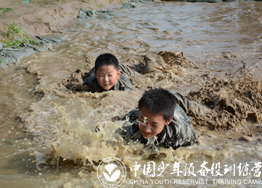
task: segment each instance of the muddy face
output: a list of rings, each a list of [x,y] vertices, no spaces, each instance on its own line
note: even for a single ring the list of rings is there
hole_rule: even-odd
[[[1,71],[2,96],[7,96],[2,102],[1,118],[9,117],[1,125],[1,151],[4,155],[0,173],[5,185],[17,187],[35,187],[36,183],[40,187],[77,187],[100,186],[96,173],[98,162],[109,156],[119,157],[129,169],[134,167],[136,161],[142,164],[136,176],[145,179],[150,177],[143,174],[143,165],[151,161],[155,161],[157,167],[163,163],[169,164],[162,177],[166,179],[177,178],[175,179],[194,178],[192,174],[185,177],[172,175],[174,162],[181,162],[181,168],[188,167],[192,162],[195,167],[195,172],[199,171],[203,162],[208,162],[206,166],[211,170],[212,164],[220,163],[221,170],[227,165],[228,167],[248,162],[250,171],[257,161],[261,161],[261,98],[261,74],[262,69],[261,56],[261,2],[242,2],[212,4],[200,3],[156,3],[130,10],[118,10],[120,13],[110,19],[96,19],[84,22],[63,30],[64,43],[51,51],[38,54],[23,60],[21,69],[13,72]],[[216,112],[218,117],[211,113],[208,120],[192,115],[195,120],[193,126],[198,133],[198,145],[172,150],[161,149],[156,153],[145,150],[142,144],[135,143],[124,145],[122,139],[113,132],[125,122],[112,122],[111,117],[124,115],[129,111],[135,108],[140,97],[145,89],[160,86],[190,97],[194,100],[207,106]],[[100,93],[73,92],[60,84],[63,79],[74,77],[75,84],[81,84],[82,76],[94,66],[95,59],[99,54],[107,52],[116,54],[120,62],[140,71],[141,76],[131,78],[136,88],[132,91],[111,91]],[[142,72],[147,60],[161,54],[162,59],[169,62],[158,67],[156,72]],[[130,170],[124,186],[131,186],[129,179],[135,179],[135,172]],[[214,177],[210,173],[204,177],[209,180],[207,186],[214,186],[213,181]],[[238,176],[240,180],[256,178],[252,175]],[[225,173],[222,178],[237,178],[231,173]],[[245,80],[246,72],[251,75],[251,81]],[[20,77],[23,67],[26,71],[25,77]],[[42,95],[40,100],[31,96]],[[21,134],[25,129],[29,135]],[[37,171],[36,163],[42,171]],[[82,70],[73,75],[76,69]],[[152,11],[157,15],[152,18]],[[19,119],[14,120],[18,115]],[[224,122],[223,117],[227,118]]]

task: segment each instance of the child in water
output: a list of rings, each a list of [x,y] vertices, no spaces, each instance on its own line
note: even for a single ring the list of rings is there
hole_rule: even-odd
[[[127,143],[131,140],[138,141],[142,143],[150,146],[155,149],[159,147],[170,148],[177,149],[177,147],[194,145],[196,141],[196,137],[194,129],[190,126],[191,119],[186,115],[184,111],[181,107],[205,108],[205,107],[187,99],[181,95],[177,93],[175,95],[171,93],[167,90],[160,88],[152,89],[145,91],[142,97],[138,103],[138,108],[135,109],[129,112],[123,119],[129,119],[129,124],[117,130],[117,132],[124,138]],[[179,102],[179,105],[175,104]],[[189,106],[188,103],[192,103]]]
[[[118,59],[113,55],[109,53],[105,53],[98,56],[95,62],[95,67],[90,70],[89,75],[85,80],[84,78],[84,83],[88,88],[87,92],[88,91],[93,93],[95,92],[99,92],[111,90],[132,90],[135,88],[129,79],[129,76],[133,76],[139,73],[137,73],[128,67],[124,65],[119,65]]]
[[[171,93],[167,90],[160,88],[156,89],[152,89],[145,91],[138,103],[138,109],[134,109],[125,116],[124,119],[128,118],[131,125],[125,126],[121,129],[116,130],[128,143],[130,139],[136,141],[152,146],[153,148],[162,147],[168,148],[171,147],[175,149],[182,146],[187,146],[194,145],[196,139],[195,130],[190,126],[191,120],[186,114],[186,113],[194,111],[203,114],[208,110],[207,108],[190,100],[178,93]],[[84,84],[88,86],[90,92],[99,92],[111,90],[132,90],[134,87],[127,76],[133,76],[139,74],[126,66],[120,65],[117,59],[114,55],[107,53],[98,56],[95,62],[95,66],[89,73],[90,75],[84,80]]]

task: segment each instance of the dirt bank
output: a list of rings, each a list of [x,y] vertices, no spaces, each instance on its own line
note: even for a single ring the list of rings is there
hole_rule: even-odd
[[[59,28],[67,26],[71,24],[76,21],[79,11],[80,7],[85,7],[91,10],[108,10],[122,6],[123,1],[119,0],[73,0],[75,1],[67,0],[38,0],[28,1],[30,0],[22,1],[18,1],[12,0],[10,1],[0,0],[1,7],[6,8],[10,8],[13,10],[0,14],[0,21],[3,22],[8,22],[12,21],[19,25],[21,28],[31,36],[39,35],[41,36],[54,33],[59,32]],[[4,30],[4,24],[2,23],[0,25],[0,39],[2,39]]]
[[[236,78],[231,78],[229,74],[228,77],[224,79],[217,79],[215,76],[207,81],[204,87],[197,91],[191,91],[188,95],[189,98],[208,107],[208,108],[212,109],[212,113],[208,114],[204,117],[197,114],[192,115],[195,123],[199,125],[206,126],[210,128],[219,132],[224,131],[233,131],[239,135],[237,136],[241,136],[241,134],[248,136],[259,136],[262,131],[260,124],[262,116],[261,89],[261,80],[257,81],[254,81],[252,76],[248,68],[244,65],[240,72],[239,76]],[[208,79],[210,75],[206,75]],[[197,127],[194,128],[198,129]]]

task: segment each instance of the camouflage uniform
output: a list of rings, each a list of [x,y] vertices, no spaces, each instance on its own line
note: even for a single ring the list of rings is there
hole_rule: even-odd
[[[130,80],[129,81],[129,76],[135,76],[140,74],[134,71],[130,68],[124,65],[120,65],[120,72],[121,70],[120,76],[117,81],[115,85],[109,90],[123,90],[127,91],[135,89],[134,88],[134,87]],[[88,86],[89,89],[87,91],[94,93],[95,92],[100,92],[105,91],[98,83],[94,73],[95,69],[96,68],[92,68],[87,75],[87,76],[83,81],[85,82],[82,84]]]
[[[190,126],[191,119],[187,116],[185,112],[192,110],[187,108],[193,107],[193,112],[195,108],[205,111],[205,107],[196,103],[193,101],[191,101],[179,93],[175,93],[174,95],[176,99],[177,103],[174,113],[173,119],[169,125],[165,126],[161,133],[154,137],[150,139],[145,139],[142,135],[139,129],[137,120],[139,115],[139,109],[137,108],[129,112],[123,119],[124,120],[128,119],[128,121],[122,128],[117,131],[124,139],[127,143],[131,140],[135,141],[139,141],[141,143],[146,144],[149,148],[156,149],[159,147],[169,148],[170,146],[174,149],[181,147],[193,145],[196,141],[196,135],[194,129]]]

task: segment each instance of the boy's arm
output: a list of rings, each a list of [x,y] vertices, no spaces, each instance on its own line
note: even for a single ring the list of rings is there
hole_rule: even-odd
[[[89,88],[85,91],[90,92],[97,92],[95,91],[99,89],[96,89],[99,87],[96,79],[94,73],[95,67],[93,67],[89,72],[84,75],[83,79],[83,83],[82,85],[86,86]]]
[[[191,100],[177,92],[175,93],[174,94],[177,103],[188,115],[192,116],[192,114],[197,115],[205,116],[206,114],[207,113],[211,111],[212,110],[202,105],[197,103],[197,102]]]
[[[89,92],[93,92],[91,93],[98,92],[100,91],[100,87],[96,79],[94,74],[89,75],[91,76],[85,78],[84,81],[83,85],[88,87],[86,91]]]
[[[138,118],[139,111],[136,107],[136,109],[132,110],[121,119],[122,121],[126,120],[126,121],[122,126],[116,130],[116,133],[122,136],[126,142],[127,144],[129,140],[132,139],[133,135],[139,130],[138,127],[135,126],[135,123]]]
[[[196,135],[194,130],[191,126],[190,124],[191,120],[179,106],[177,106],[174,113],[174,116],[171,122],[168,127],[167,134],[167,138],[169,138],[168,141],[170,139],[171,146],[173,149],[177,149],[179,147],[183,147],[193,145],[196,141]]]
[[[136,76],[140,75],[140,74],[129,67],[125,65],[121,64],[120,67],[121,72],[125,73],[127,76]]]

